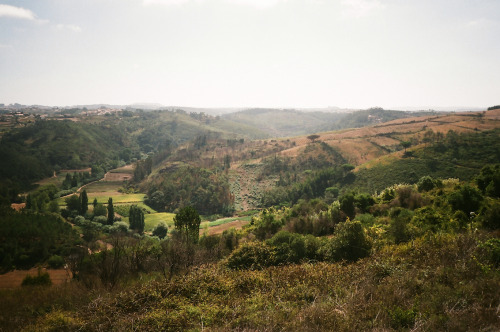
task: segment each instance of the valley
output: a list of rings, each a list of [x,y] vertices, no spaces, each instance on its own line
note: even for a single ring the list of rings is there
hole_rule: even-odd
[[[279,110],[274,124],[271,110],[239,110],[220,117],[182,111],[118,111],[109,115],[72,115],[72,121],[39,120],[24,127],[5,130],[0,147],[0,180],[1,211],[0,228],[0,295],[7,300],[0,304],[0,328],[14,331],[18,320],[26,322],[26,330],[128,330],[132,324],[141,330],[197,330],[201,327],[212,330],[256,330],[461,330],[490,329],[498,324],[499,274],[500,110],[454,113],[421,112],[411,113],[376,109],[342,114],[306,114],[293,110]]]

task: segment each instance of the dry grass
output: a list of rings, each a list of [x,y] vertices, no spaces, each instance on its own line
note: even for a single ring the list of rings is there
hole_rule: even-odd
[[[8,289],[22,286],[21,285],[23,280],[27,275],[36,276],[38,272],[38,268],[33,268],[29,270],[16,270],[0,275],[0,289]],[[58,285],[69,282],[72,277],[71,271],[64,269],[43,269],[43,271],[48,273],[53,284]]]

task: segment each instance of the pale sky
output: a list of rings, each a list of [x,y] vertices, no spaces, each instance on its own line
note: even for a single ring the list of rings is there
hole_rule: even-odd
[[[410,106],[421,107],[466,106],[490,106],[500,104],[500,0],[16,0],[0,0],[0,103],[38,104],[56,106],[99,103],[120,104],[147,102],[169,105],[207,107],[320,107],[335,106],[353,108]]]

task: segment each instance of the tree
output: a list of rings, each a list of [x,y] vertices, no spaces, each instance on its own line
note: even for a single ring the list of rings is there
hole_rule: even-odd
[[[94,210],[95,208],[96,207],[98,203],[97,198],[94,198],[94,200],[92,204],[93,204]]]
[[[353,193],[349,193],[342,196],[339,201],[340,201],[340,207],[341,211],[345,213],[351,220],[355,217],[355,197]]]
[[[67,197],[65,200],[67,206],[67,210],[72,211],[77,211],[77,213],[79,213],[81,209],[80,204],[80,200],[78,196],[74,195]]]
[[[168,229],[166,225],[162,222],[155,227],[152,233],[155,236],[159,236],[157,237],[161,239],[165,238],[168,232]]]
[[[228,154],[227,153],[224,157],[224,169],[228,169],[230,168],[231,160],[231,156]]]
[[[85,215],[85,214],[88,210],[88,198],[86,190],[84,189],[79,198],[80,200],[80,215]]]
[[[137,231],[141,234],[143,233],[145,225],[144,216],[142,209],[135,205],[130,206],[129,215],[129,219],[130,229],[136,230]]]
[[[112,225],[114,221],[114,210],[112,198],[110,197],[108,200],[107,212],[108,210],[107,218],[107,224]]]
[[[179,211],[174,218],[175,227],[179,232],[184,239],[185,242],[190,242],[197,243],[199,238],[199,228],[201,221],[201,219],[196,209],[190,206],[188,206],[179,210]]]
[[[313,143],[319,138],[320,138],[320,135],[314,134],[312,135],[307,136],[308,139],[311,140],[312,144]]]
[[[406,155],[407,149],[408,148],[411,146],[411,142],[409,141],[403,141],[402,140],[401,145],[405,150],[404,154],[405,153]]]

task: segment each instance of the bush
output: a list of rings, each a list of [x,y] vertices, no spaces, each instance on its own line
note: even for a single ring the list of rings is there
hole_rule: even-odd
[[[413,186],[401,186],[396,189],[397,199],[396,197],[395,203],[401,207],[413,210],[422,206],[423,202],[420,194],[414,190]]]
[[[152,234],[155,236],[158,236],[159,239],[161,239],[165,238],[168,232],[168,230],[167,226],[163,223],[159,223],[153,230]]]
[[[49,258],[48,263],[49,267],[53,269],[57,269],[63,267],[65,263],[64,259],[60,256],[58,255],[54,255]]]
[[[28,275],[24,278],[22,282],[22,286],[48,286],[52,284],[49,274],[46,272],[42,272],[41,268],[40,270],[39,268],[37,275],[35,276]]]
[[[391,325],[394,329],[409,328],[413,327],[417,314],[416,310],[414,308],[406,310],[399,307],[395,307],[394,309],[388,311],[391,321],[390,320]]]
[[[436,184],[435,180],[430,176],[424,176],[418,181],[417,186],[419,192],[425,191],[429,191],[435,188]]]
[[[346,214],[350,219],[353,219],[355,215],[355,197],[353,193],[349,193],[344,195],[339,199],[340,203],[340,210]]]
[[[356,207],[360,209],[362,213],[365,213],[369,211],[369,209],[375,202],[374,198],[370,195],[365,193],[360,193],[362,194],[357,194],[355,197],[355,203]]]
[[[127,233],[129,227],[127,223],[125,222],[115,222],[110,228],[110,233]]]
[[[407,242],[411,237],[410,233],[408,229],[408,225],[411,220],[413,215],[412,211],[406,209],[400,208],[395,208],[390,211],[391,221],[389,228],[389,232],[391,235],[395,243],[398,244],[403,242]]]
[[[485,208],[485,209],[481,215],[481,220],[484,227],[494,230],[500,228],[500,203],[496,201],[493,205],[488,208]]]
[[[261,269],[270,265],[271,265],[272,258],[274,255],[270,248],[263,243],[259,242],[254,242],[250,243],[247,243],[238,248],[228,257],[226,265],[232,269]]]
[[[94,207],[93,214],[94,212],[94,216],[107,216],[107,210],[105,206],[103,204],[99,203]]]
[[[481,251],[487,262],[497,268],[500,266],[500,239],[496,238],[491,238],[484,242],[479,245],[478,247]]]
[[[331,239],[329,250],[327,251],[326,258],[335,261],[342,260],[355,261],[361,258],[369,256],[371,247],[371,244],[366,237],[363,227],[359,221],[354,221],[348,220],[345,222],[337,225],[335,231],[335,236]]]
[[[262,211],[259,218],[253,220],[255,228],[253,232],[257,237],[258,239],[262,240],[270,237],[277,232],[283,226],[283,222],[277,219],[274,213],[274,209],[270,208],[272,209]]]
[[[107,218],[106,216],[98,215],[100,216],[95,216],[93,220],[94,222],[99,223],[103,225],[106,225],[107,223]]]
[[[462,186],[459,190],[452,193],[448,198],[448,200],[454,210],[460,210],[468,214],[471,212],[475,212],[479,209],[481,202],[483,198],[480,191],[476,188],[466,184]]]
[[[293,263],[297,263],[301,260],[306,257],[306,249],[304,240],[303,236],[295,233],[291,233],[286,231],[281,231],[276,234],[270,239],[266,242],[273,250],[275,254],[272,263],[273,265],[277,265]]]
[[[84,224],[85,220],[86,219],[82,216],[79,215],[77,216],[73,219],[73,223],[78,226],[82,226]]]

